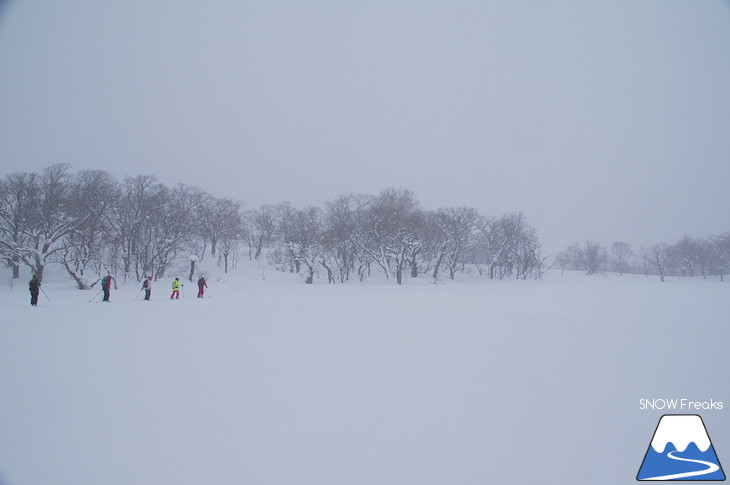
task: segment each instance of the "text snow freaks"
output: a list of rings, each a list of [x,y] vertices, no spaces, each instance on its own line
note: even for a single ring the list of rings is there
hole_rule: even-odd
[[[714,400],[704,401],[694,401],[687,399],[652,399],[642,398],[639,402],[639,410],[669,410],[686,411],[709,410],[723,410],[723,402]]]

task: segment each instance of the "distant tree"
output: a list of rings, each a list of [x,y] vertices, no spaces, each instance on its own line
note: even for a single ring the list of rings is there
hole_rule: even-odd
[[[559,252],[555,257],[554,263],[555,262],[561,270],[561,277],[563,274],[565,269],[571,266],[572,262],[570,255],[566,252]]]
[[[157,203],[147,226],[146,237],[151,243],[151,259],[147,261],[147,265],[153,266],[158,277],[164,276],[167,270],[173,263],[180,251],[189,244],[194,234],[193,226],[194,222],[192,208],[186,201],[181,188],[169,189],[164,186],[159,186],[155,198]],[[139,273],[138,279],[145,275]]]
[[[232,220],[236,219],[239,215],[241,206],[240,202],[225,198],[219,198],[208,196],[202,208],[202,224],[204,232],[211,246],[211,256],[215,257],[219,240],[223,234],[230,235],[230,229],[228,226]],[[240,232],[239,228],[236,232]]]
[[[672,247],[666,243],[660,243],[649,248],[648,253],[651,263],[656,270],[662,282],[665,282],[665,277],[675,260],[675,256]]]
[[[356,242],[361,250],[369,255],[383,270],[388,279],[394,272],[398,285],[402,284],[404,271],[412,261],[415,254],[420,250],[422,243],[418,237],[418,228],[422,221],[423,216],[418,203],[413,193],[407,190],[399,189],[388,189],[381,192],[379,196],[373,199],[364,215],[363,232],[357,235]]]
[[[125,278],[132,275],[139,281],[144,275],[154,275],[156,279],[162,277],[183,248],[190,244],[196,232],[195,225],[195,207],[188,196],[190,192],[183,186],[171,189],[157,182],[156,177],[144,176],[123,179],[121,186],[121,195],[111,232],[113,239],[118,246],[122,261],[121,268]]]
[[[15,178],[27,184],[21,190],[23,201],[5,210],[7,216],[3,216],[3,224],[10,222],[3,230],[4,235],[2,243],[5,254],[24,263],[42,280],[45,266],[54,259],[57,253],[63,249],[63,242],[68,235],[82,226],[90,215],[73,206],[71,195],[72,186],[69,170],[70,166],[66,164],[57,164],[46,168],[39,175],[29,174]],[[13,242],[15,228],[22,231],[18,238]],[[14,207],[21,211],[16,221],[13,213]],[[14,191],[10,190],[11,198]]]
[[[583,271],[587,271],[588,267],[584,248],[577,243],[572,243],[566,250],[565,252],[570,262],[571,269]]]
[[[463,255],[470,250],[472,245],[476,243],[476,236],[475,232],[479,215],[476,209],[468,207],[461,207],[457,208],[441,208],[436,213],[432,214],[430,218],[435,229],[434,233],[437,243],[436,262],[434,266],[432,277],[437,281],[441,267],[445,263],[449,271],[449,277],[453,280],[458,264],[463,263]]]
[[[153,275],[157,278],[151,255],[153,242],[150,225],[153,215],[161,201],[158,195],[163,189],[155,177],[139,175],[135,177],[127,177],[121,182],[119,201],[114,209],[115,213],[111,219],[110,235],[116,248],[111,252],[116,256],[108,261],[107,265],[114,265],[117,259],[121,259],[120,269],[126,279],[128,275],[136,273],[138,279],[145,275]]]
[[[720,280],[724,282],[724,276],[730,266],[730,233],[725,233],[725,234],[714,236],[709,240],[710,248],[710,261],[709,266],[712,273],[720,276]]]
[[[25,253],[30,232],[30,228],[33,206],[37,198],[38,182],[38,173],[15,173],[7,176],[0,183],[0,255],[12,269],[12,278],[19,278],[20,270],[21,255]]]
[[[499,222],[500,219],[495,217],[480,217],[476,222],[478,234],[479,248],[480,257],[475,262],[478,266],[481,261],[488,266],[488,279],[494,279],[497,275],[497,269],[501,263],[509,263],[509,241],[501,230]]]
[[[246,233],[247,229],[244,224],[242,216],[237,212],[229,212],[220,231],[218,232],[217,241],[219,245],[219,254],[224,266],[224,271],[227,275],[229,268],[229,262],[235,268],[237,261],[238,248],[242,240],[246,238]]]
[[[249,251],[249,260],[259,260],[265,245],[271,245],[273,236],[276,231],[276,212],[274,207],[267,205],[263,205],[259,209],[246,211],[242,216],[242,220],[245,228],[244,232]]]
[[[356,269],[357,263],[367,259],[362,257],[362,252],[356,241],[363,240],[365,213],[373,198],[366,195],[341,195],[326,204],[325,219],[325,246],[321,263],[328,273],[328,281],[335,282],[334,273],[340,282],[349,280],[351,273],[359,269],[364,269],[363,265]],[[358,272],[362,278],[364,272]]]
[[[677,242],[673,245],[672,250],[674,264],[678,266],[681,276],[695,276],[695,272],[699,261],[701,257],[700,252],[700,242],[686,234]]]
[[[541,278],[545,259],[541,254],[541,244],[537,236],[537,232],[532,226],[526,226],[518,241],[516,248],[516,278],[527,279],[530,275],[534,275],[537,279]]]
[[[322,214],[321,209],[314,207],[292,212],[285,220],[285,224],[282,228],[282,236],[289,256],[298,273],[303,265],[307,270],[305,281],[308,285],[313,283],[317,263],[323,250],[322,241],[323,237]]]
[[[187,220],[185,222],[191,232],[191,236],[189,240],[191,254],[193,254],[202,262],[205,258],[208,246],[216,235],[210,233],[209,218],[210,206],[216,203],[217,199],[200,188],[183,184],[178,184],[175,190],[180,203],[186,215]]]
[[[607,261],[607,253],[600,243],[593,241],[587,241],[584,246],[583,251],[586,267],[587,275],[591,275],[600,271]]]
[[[107,172],[96,170],[86,170],[78,173],[71,181],[70,198],[70,205],[76,213],[87,215],[83,223],[68,233],[61,243],[61,248],[56,254],[56,260],[64,267],[71,278],[76,282],[78,289],[89,289],[90,282],[85,278],[86,268],[93,267],[102,259],[104,251],[104,245],[108,242],[109,220],[119,199],[119,190],[116,180]]]
[[[523,279],[533,274],[537,277],[541,277],[544,260],[540,253],[541,247],[538,239],[536,230],[528,224],[526,218],[523,213],[518,212],[497,217],[478,217],[476,223],[476,249],[469,251],[469,261],[474,264],[481,275],[481,264],[488,264],[488,275],[490,279],[512,276]]]
[[[630,270],[630,262],[634,255],[634,253],[628,243],[617,241],[611,245],[610,250],[611,263],[613,272],[617,272],[621,275]]]

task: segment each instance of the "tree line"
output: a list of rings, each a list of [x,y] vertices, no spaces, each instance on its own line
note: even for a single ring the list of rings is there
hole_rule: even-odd
[[[376,272],[402,285],[406,278],[427,277],[437,281],[471,269],[489,278],[540,278],[546,263],[536,231],[521,213],[484,217],[473,207],[451,207],[425,211],[411,190],[391,188],[383,190],[377,195],[340,195],[321,207],[296,208],[286,202],[245,210],[239,201],[216,197],[196,187],[181,184],[170,188],[152,176],[140,175],[117,180],[105,170],[84,170],[74,173],[68,164],[55,164],[39,172],[12,173],[0,181],[0,257],[18,278],[23,264],[41,279],[48,264],[60,264],[81,290],[94,285],[100,275],[108,273],[120,279],[139,281],[147,275],[162,279],[175,263],[190,261],[192,278],[197,260],[209,257],[227,273],[242,257],[301,275],[306,283],[312,283],[319,274],[332,284],[364,279]]]
[[[721,282],[730,265],[730,232],[705,238],[696,238],[685,235],[673,244],[661,243],[648,247],[641,247],[638,252],[634,251],[628,243],[616,241],[607,248],[598,242],[588,241],[583,244],[574,243],[555,257],[554,264],[563,269],[586,271],[588,275],[600,272],[609,271],[621,274],[628,273],[660,276],[661,282],[665,281],[665,276],[675,276],[688,277],[701,276],[705,278],[719,275]]]

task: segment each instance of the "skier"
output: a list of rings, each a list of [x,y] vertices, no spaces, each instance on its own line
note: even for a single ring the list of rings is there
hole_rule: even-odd
[[[142,287],[145,291],[145,295],[144,300],[148,301],[150,300],[152,283],[152,276],[148,276],[144,279]]]
[[[199,290],[198,293],[197,297],[199,298],[203,298],[204,292],[204,288],[208,287],[204,276],[201,276],[197,282]]]
[[[32,278],[29,283],[29,289],[31,296],[31,306],[37,306],[39,293],[41,284],[39,280],[35,274],[33,274]]]
[[[179,278],[175,278],[175,279],[172,283],[172,293],[170,299],[179,299],[180,288],[184,286],[184,285],[180,283]]]
[[[103,297],[102,301],[107,302],[109,302],[110,292],[111,283],[112,279],[111,275],[107,275],[106,277],[102,278],[101,282],[103,293]]]

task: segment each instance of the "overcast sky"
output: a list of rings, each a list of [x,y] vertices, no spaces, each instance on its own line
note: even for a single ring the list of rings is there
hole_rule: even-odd
[[[636,246],[676,240],[685,232],[701,237],[730,230],[730,3],[722,0],[625,0],[585,1],[515,0],[234,1],[131,0],[120,2],[89,0],[44,0],[0,2],[0,174],[39,169],[57,162],[108,170],[118,177],[151,173],[167,184],[194,184],[213,194],[243,200],[248,208],[288,200],[296,206],[319,205],[342,193],[371,193],[393,186],[413,189],[426,209],[471,204],[487,216],[522,210],[538,231],[549,254],[576,240],[626,241]]]

